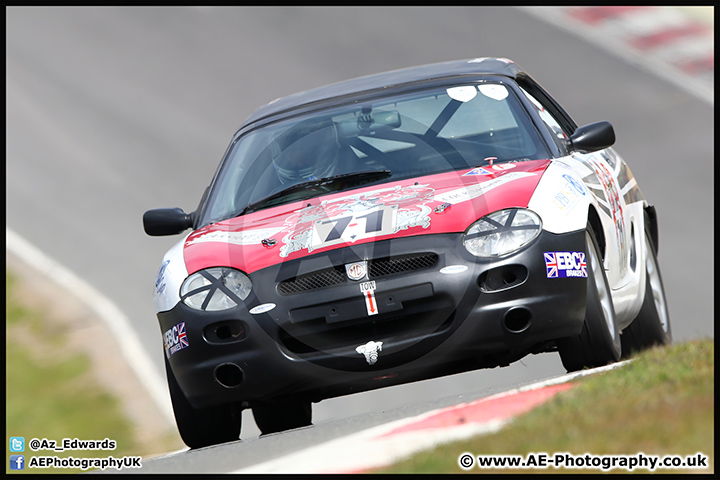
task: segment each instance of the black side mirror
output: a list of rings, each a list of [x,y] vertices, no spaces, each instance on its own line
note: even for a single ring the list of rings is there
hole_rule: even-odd
[[[163,208],[150,210],[144,213],[143,218],[143,223],[146,234],[153,236],[161,236],[178,234],[193,226],[192,214],[188,214],[179,208]]]
[[[604,149],[612,146],[615,142],[615,136],[613,126],[608,122],[602,121],[578,127],[570,138],[572,150],[588,153]]]

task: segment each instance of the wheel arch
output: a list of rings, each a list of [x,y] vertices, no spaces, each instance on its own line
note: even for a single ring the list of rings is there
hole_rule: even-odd
[[[606,241],[600,218],[598,213],[593,204],[589,204],[588,209],[588,223],[589,227],[592,231],[598,243],[599,248],[602,256],[602,260],[605,261],[606,251]]]
[[[644,208],[645,216],[645,227],[650,236],[650,238],[655,249],[655,253],[657,254],[659,247],[659,234],[657,216],[656,210],[654,205],[649,205]]]

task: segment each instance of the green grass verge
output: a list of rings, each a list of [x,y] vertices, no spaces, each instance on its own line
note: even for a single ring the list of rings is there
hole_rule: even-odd
[[[601,374],[576,380],[574,388],[557,394],[553,399],[517,419],[497,433],[448,444],[415,455],[390,467],[372,471],[376,473],[465,473],[458,465],[459,456],[466,452],[475,455],[519,455],[526,459],[529,453],[546,453],[550,455],[567,452],[573,455],[634,455],[640,453],[661,456],[669,455],[692,456],[699,452],[708,457],[709,469],[683,471],[702,473],[713,471],[714,435],[714,341],[706,339],[681,343],[662,348],[654,348],[642,353],[627,365]],[[602,469],[481,469],[476,466],[467,473],[602,473]],[[611,473],[627,473],[625,469],[613,469]],[[678,472],[678,470],[660,469],[660,473]],[[647,469],[636,469],[635,473],[649,473]]]
[[[44,319],[43,313],[20,303],[15,294],[16,280],[6,271],[6,473],[78,473],[83,469],[64,468],[28,469],[31,457],[49,456],[81,458],[97,458],[148,455],[134,438],[133,427],[123,414],[118,400],[104,390],[90,374],[90,360],[83,354],[66,349],[63,328]],[[117,447],[113,450],[55,452],[51,451],[34,452],[27,446],[32,438],[54,440],[59,443],[65,438],[84,440],[103,440],[107,438],[117,442]],[[9,469],[10,450],[9,441],[10,436],[25,437],[25,452],[17,453],[25,456],[25,469],[21,471]]]

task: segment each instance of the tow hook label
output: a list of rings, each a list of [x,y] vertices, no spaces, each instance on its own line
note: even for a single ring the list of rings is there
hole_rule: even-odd
[[[368,282],[364,282],[360,284],[361,293],[363,294],[365,301],[368,316],[378,314],[378,310],[374,292],[376,288],[376,284],[375,281],[370,281]]]

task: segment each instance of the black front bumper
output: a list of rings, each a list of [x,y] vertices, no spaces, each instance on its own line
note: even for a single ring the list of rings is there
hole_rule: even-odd
[[[585,252],[585,230],[558,235],[543,231],[531,245],[517,253],[496,260],[480,260],[464,250],[461,234],[426,235],[353,246],[282,263],[251,274],[254,290],[242,306],[220,312],[198,312],[180,303],[171,310],[157,314],[162,332],[174,332],[177,340],[178,326],[184,323],[185,342],[168,355],[168,361],[181,388],[195,408],[227,402],[262,400],[292,396],[315,400],[481,368],[508,364],[558,338],[578,334],[583,326],[587,278],[548,278],[543,252],[571,251]],[[344,265],[362,260],[369,260],[370,279],[375,281],[373,308],[379,311],[372,316],[359,282],[347,280]],[[370,342],[383,342],[376,363],[372,364],[355,349]],[[250,314],[254,307],[269,304],[277,305],[264,313]]]

